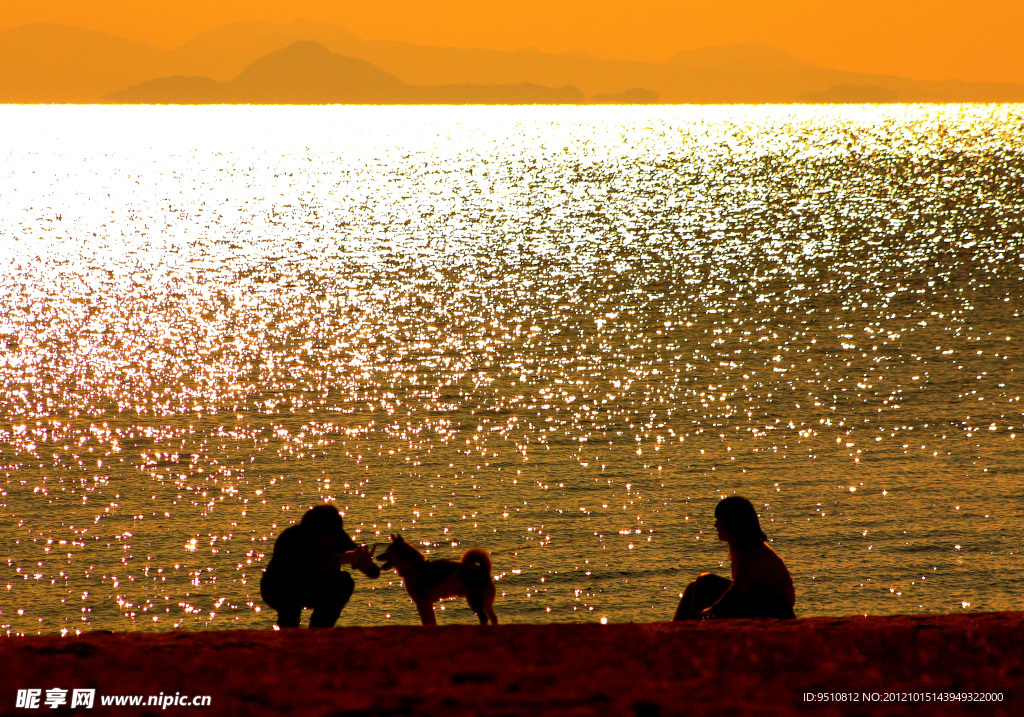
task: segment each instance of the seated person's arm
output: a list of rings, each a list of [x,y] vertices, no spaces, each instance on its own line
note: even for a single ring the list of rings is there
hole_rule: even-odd
[[[702,617],[711,618],[740,617],[745,616],[749,594],[754,582],[753,576],[741,563],[729,587],[716,602],[702,612]]]
[[[731,585],[714,604],[702,611],[702,618],[725,618],[738,616],[741,611],[742,597],[742,592],[736,589],[736,585]]]

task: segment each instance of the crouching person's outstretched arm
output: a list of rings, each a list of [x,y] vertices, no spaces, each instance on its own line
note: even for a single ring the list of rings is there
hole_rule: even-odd
[[[358,545],[354,549],[342,552],[336,554],[337,565],[351,565],[354,569],[358,570],[371,579],[376,579],[380,574],[380,568],[374,561],[374,555],[376,548],[376,544],[372,548],[368,548],[364,545]]]

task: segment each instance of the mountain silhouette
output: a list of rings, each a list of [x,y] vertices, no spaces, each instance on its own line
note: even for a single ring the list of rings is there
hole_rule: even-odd
[[[893,102],[896,94],[893,90],[875,86],[854,86],[846,84],[841,84],[819,92],[809,93],[801,98],[810,103],[856,104]]]
[[[205,77],[175,75],[146,81],[107,96],[107,102],[118,104],[223,104],[232,102],[224,84]]]
[[[229,25],[202,33],[172,51],[177,74],[204,76],[223,82],[233,78],[258,59],[300,41],[315,41],[334,53],[374,61],[351,49],[364,42],[351,32],[336,26],[304,20],[299,20],[283,25],[253,20]]]
[[[899,77],[851,73],[811,65],[777,48],[748,44],[684,51],[662,64],[600,59],[583,52],[553,54],[530,50],[508,52],[480,49],[431,47],[400,42],[365,40],[338,26],[304,20],[283,24],[259,21],[242,22],[211,30],[174,49],[164,49],[82,29],[40,24],[0,32],[0,102],[216,102],[521,102],[780,103],[803,102],[1024,102],[1024,84],[913,81]],[[294,43],[316,43],[321,49],[297,47]]]
[[[673,56],[667,64],[676,66],[699,67],[722,69],[727,68],[748,71],[771,68],[774,72],[780,69],[801,70],[813,65],[799,60],[783,50],[775,47],[754,43],[741,43],[736,45],[708,47],[684,51]]]
[[[330,52],[320,44],[310,41],[295,43],[262,58],[251,64],[226,86],[232,101],[256,104],[369,104],[401,103],[409,99],[408,87],[396,77],[375,67],[367,61],[348,57]]]
[[[145,43],[134,43],[107,34],[53,24],[35,24],[14,28],[0,33],[0,102],[10,103],[95,102],[107,94],[131,84],[168,73],[172,66],[167,61],[165,52]]]
[[[221,84],[207,77],[174,76],[150,80],[112,94],[106,100],[117,103],[182,104],[232,103],[240,104],[550,104],[583,102],[584,96],[574,87],[551,88],[525,83],[514,85],[447,85],[430,87],[410,85],[366,61],[330,52],[320,44],[301,40],[257,60],[230,81]]]

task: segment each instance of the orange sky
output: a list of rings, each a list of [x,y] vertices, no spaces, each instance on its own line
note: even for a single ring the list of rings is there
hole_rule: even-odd
[[[434,45],[510,49],[529,47],[555,52],[584,49],[598,56],[663,61],[679,50],[740,42],[758,42],[778,46],[809,62],[844,70],[893,74],[919,79],[949,79],[1024,82],[1024,0],[634,0],[614,3],[607,0],[392,0],[356,3],[346,0],[83,0],[1,0],[0,30],[32,22],[56,22],[90,28],[170,47],[199,32],[238,20],[261,19],[283,22],[302,17],[336,23],[367,39],[394,39]]]

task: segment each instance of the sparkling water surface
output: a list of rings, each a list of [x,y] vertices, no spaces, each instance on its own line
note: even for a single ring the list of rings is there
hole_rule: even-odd
[[[1024,106],[833,107],[2,107],[0,115],[0,507],[5,545],[0,567],[0,632],[270,628],[275,616],[259,599],[258,582],[276,536],[315,503],[335,501],[357,541],[381,544],[397,531],[434,557],[454,557],[477,545],[492,552],[503,622],[654,621],[670,619],[684,585],[703,569],[728,573],[727,549],[714,538],[713,507],[725,494],[747,495],[795,579],[798,616],[1022,609],[1024,515]],[[417,616],[396,574],[362,579],[339,625],[415,624]],[[476,621],[463,601],[444,603],[440,623]]]

